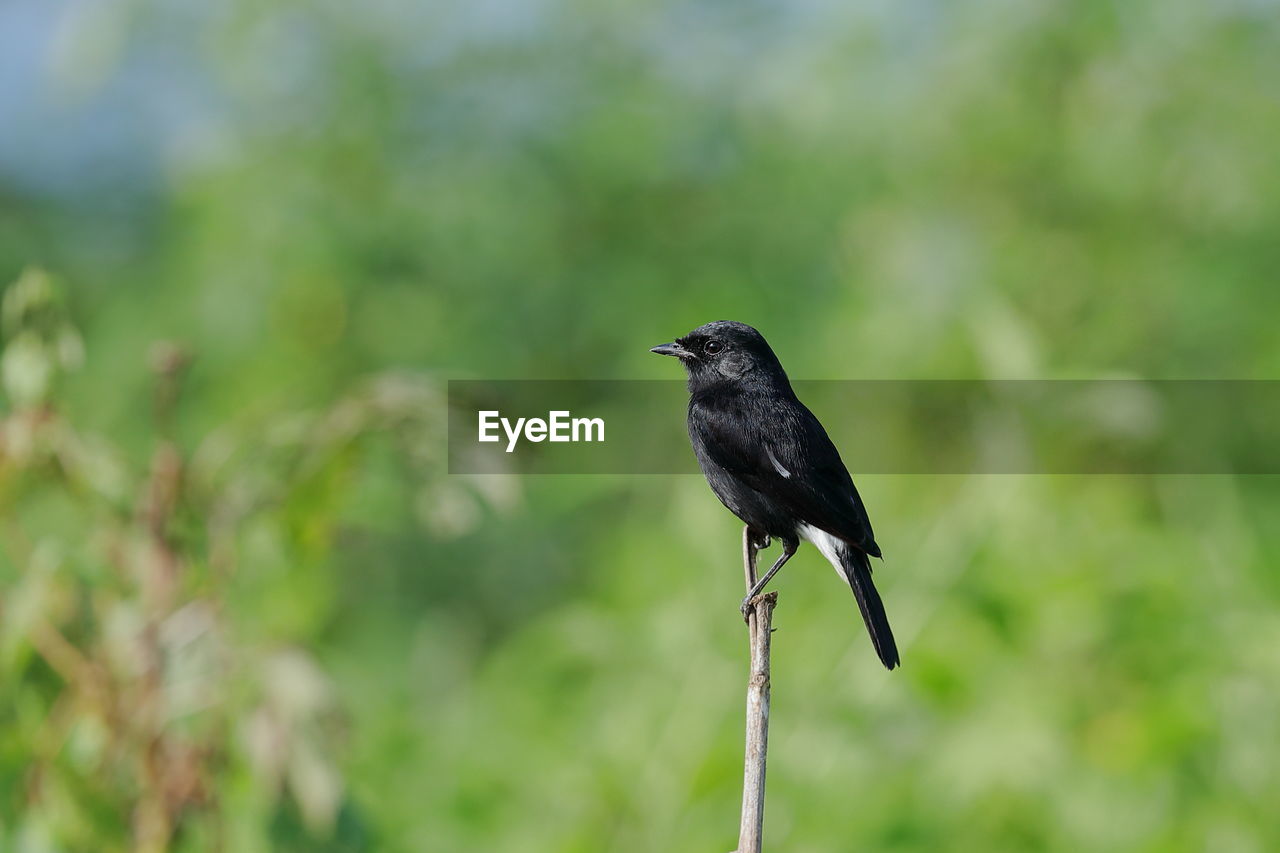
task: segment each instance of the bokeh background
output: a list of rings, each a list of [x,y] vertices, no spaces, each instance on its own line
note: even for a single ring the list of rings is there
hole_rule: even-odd
[[[727,851],[734,846],[740,790],[745,653],[737,524],[696,477],[449,477],[444,463],[446,378],[671,378],[676,366],[646,350],[709,319],[738,318],[762,327],[796,378],[1274,378],[1280,370],[1280,102],[1280,14],[1268,0],[1088,2],[406,2],[9,0],[0,6],[0,272],[4,293],[0,473],[0,849],[7,851]],[[1280,847],[1280,529],[1280,484],[1272,477],[882,476],[858,478],[888,559],[877,571],[906,661],[893,675],[876,663],[848,593],[810,550],[779,577],[766,846],[781,850],[1271,851]]]

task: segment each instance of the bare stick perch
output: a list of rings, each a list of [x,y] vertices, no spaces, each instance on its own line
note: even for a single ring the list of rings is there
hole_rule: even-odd
[[[750,670],[746,707],[746,733],[743,798],[739,842],[736,853],[761,853],[766,761],[770,699],[770,652],[771,620],[777,597],[777,592],[768,592],[754,598],[748,614],[750,645]],[[746,586],[748,593],[755,585],[757,548],[752,540],[749,526],[743,528],[743,555]]]

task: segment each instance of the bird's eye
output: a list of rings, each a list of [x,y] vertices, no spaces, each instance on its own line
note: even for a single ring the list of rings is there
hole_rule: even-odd
[[[723,344],[717,340],[711,340],[706,342],[703,348],[704,352],[709,355],[714,355],[723,349]]]

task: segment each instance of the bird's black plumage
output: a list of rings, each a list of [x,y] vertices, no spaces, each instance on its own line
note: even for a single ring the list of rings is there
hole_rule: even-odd
[[[708,483],[721,502],[748,525],[757,539],[776,538],[783,544],[783,554],[754,590],[755,594],[797,549],[801,539],[812,542],[846,579],[854,593],[875,648],[886,668],[893,669],[900,660],[881,599],[871,580],[870,556],[881,557],[865,507],[836,449],[819,421],[797,398],[777,357],[757,330],[740,322],[718,321],[703,326],[669,344],[654,347],[652,352],[678,357],[687,369],[690,394],[687,425],[695,453]]]

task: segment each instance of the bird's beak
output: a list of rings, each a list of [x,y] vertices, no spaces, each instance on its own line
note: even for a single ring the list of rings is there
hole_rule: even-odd
[[[663,344],[653,347],[650,351],[659,355],[672,356],[683,359],[692,356],[691,352],[684,348],[681,344],[673,342]]]

